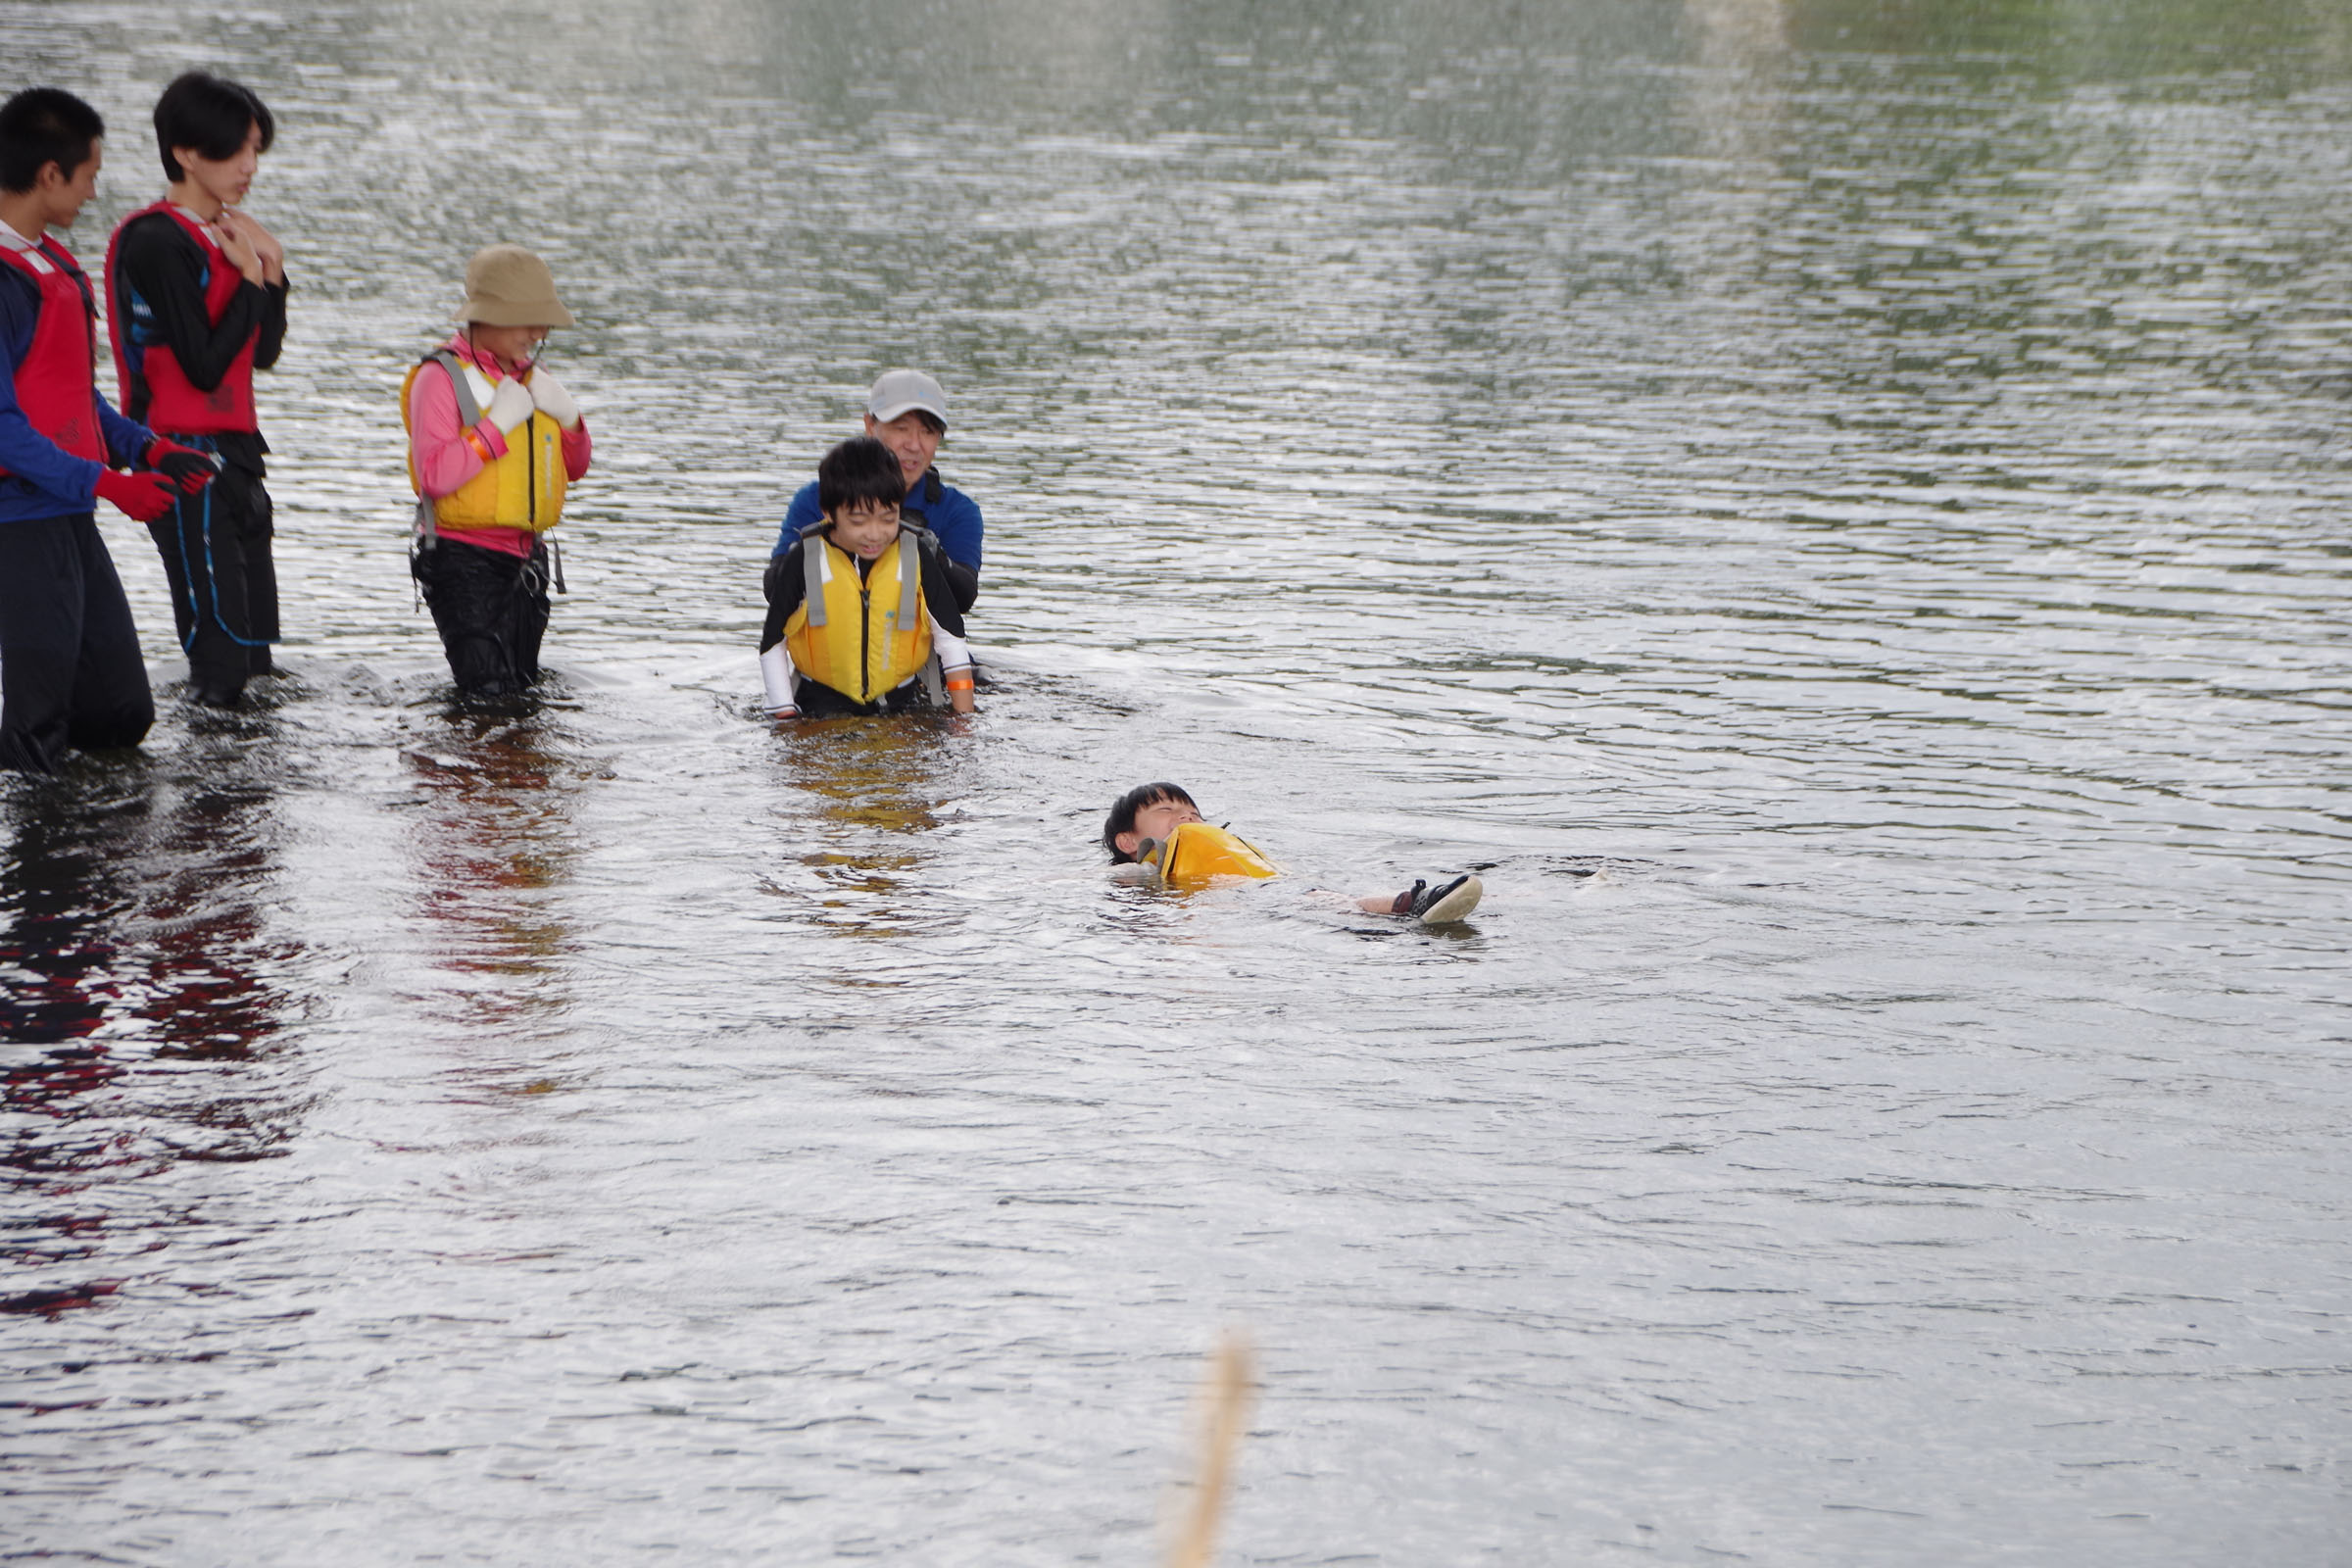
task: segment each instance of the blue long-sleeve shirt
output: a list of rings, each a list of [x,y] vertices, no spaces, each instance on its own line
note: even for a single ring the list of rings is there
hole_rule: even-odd
[[[17,269],[0,263],[0,524],[89,514],[95,510],[100,464],[67,453],[33,426],[17,400],[17,372],[28,354],[40,307],[39,288]],[[92,386],[102,438],[117,466],[131,465],[154,439],[152,432],[118,413]]]
[[[946,557],[977,573],[982,564],[983,522],[980,509],[966,494],[941,481],[935,469],[927,469],[901,504],[902,516],[928,529],[938,540]],[[807,528],[824,521],[815,482],[806,485],[792,497],[772,557],[783,556]]]

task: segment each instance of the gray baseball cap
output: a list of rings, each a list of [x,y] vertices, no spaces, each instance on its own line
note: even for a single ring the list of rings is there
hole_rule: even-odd
[[[946,392],[939,382],[929,374],[909,368],[896,368],[884,372],[873,384],[869,393],[867,413],[876,419],[886,423],[909,412],[921,410],[936,418],[944,428],[948,423]]]

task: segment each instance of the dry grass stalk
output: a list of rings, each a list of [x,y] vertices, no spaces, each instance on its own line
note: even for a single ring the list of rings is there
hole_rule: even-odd
[[[1200,1455],[1192,1504],[1168,1558],[1169,1568],[1210,1568],[1235,1453],[1245,1428],[1253,1388],[1252,1355],[1245,1335],[1232,1331],[1212,1354],[1208,1378],[1203,1388]]]

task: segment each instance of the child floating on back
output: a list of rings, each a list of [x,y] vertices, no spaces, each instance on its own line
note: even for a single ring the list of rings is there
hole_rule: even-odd
[[[1116,866],[1135,879],[1181,887],[1200,887],[1222,877],[1271,878],[1279,872],[1256,849],[1235,835],[1205,822],[1189,792],[1174,783],[1156,782],[1132,789],[1113,806],[1103,826],[1102,842]],[[1356,906],[1367,912],[1410,917],[1427,924],[1452,923],[1468,916],[1480,902],[1484,888],[1475,875],[1461,874],[1433,887],[1421,879],[1404,892],[1356,898]]]
[[[769,609],[761,634],[760,661],[768,709],[778,719],[899,712],[941,698],[958,714],[974,711],[972,659],[962,639],[963,623],[939,547],[927,532],[903,525],[900,510],[906,483],[899,459],[880,440],[859,436],[834,447],[819,464],[817,489],[823,520],[809,528],[770,564],[764,579]]]

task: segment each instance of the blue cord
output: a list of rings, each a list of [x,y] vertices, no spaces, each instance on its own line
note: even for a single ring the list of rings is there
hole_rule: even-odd
[[[212,485],[208,484],[203,491],[204,503],[202,525],[208,579],[212,586],[213,617],[222,633],[237,645],[250,648],[270,646],[270,639],[251,639],[240,636],[228,625],[220,605],[219,584],[210,532],[212,510]],[[179,529],[182,558],[189,587],[190,632],[183,642],[183,654],[191,653],[197,619],[201,612],[196,600],[192,564],[187,558],[187,540],[184,524]],[[218,454],[217,443],[205,436],[190,436],[186,439],[198,450]],[[175,519],[185,501],[174,501]]]

